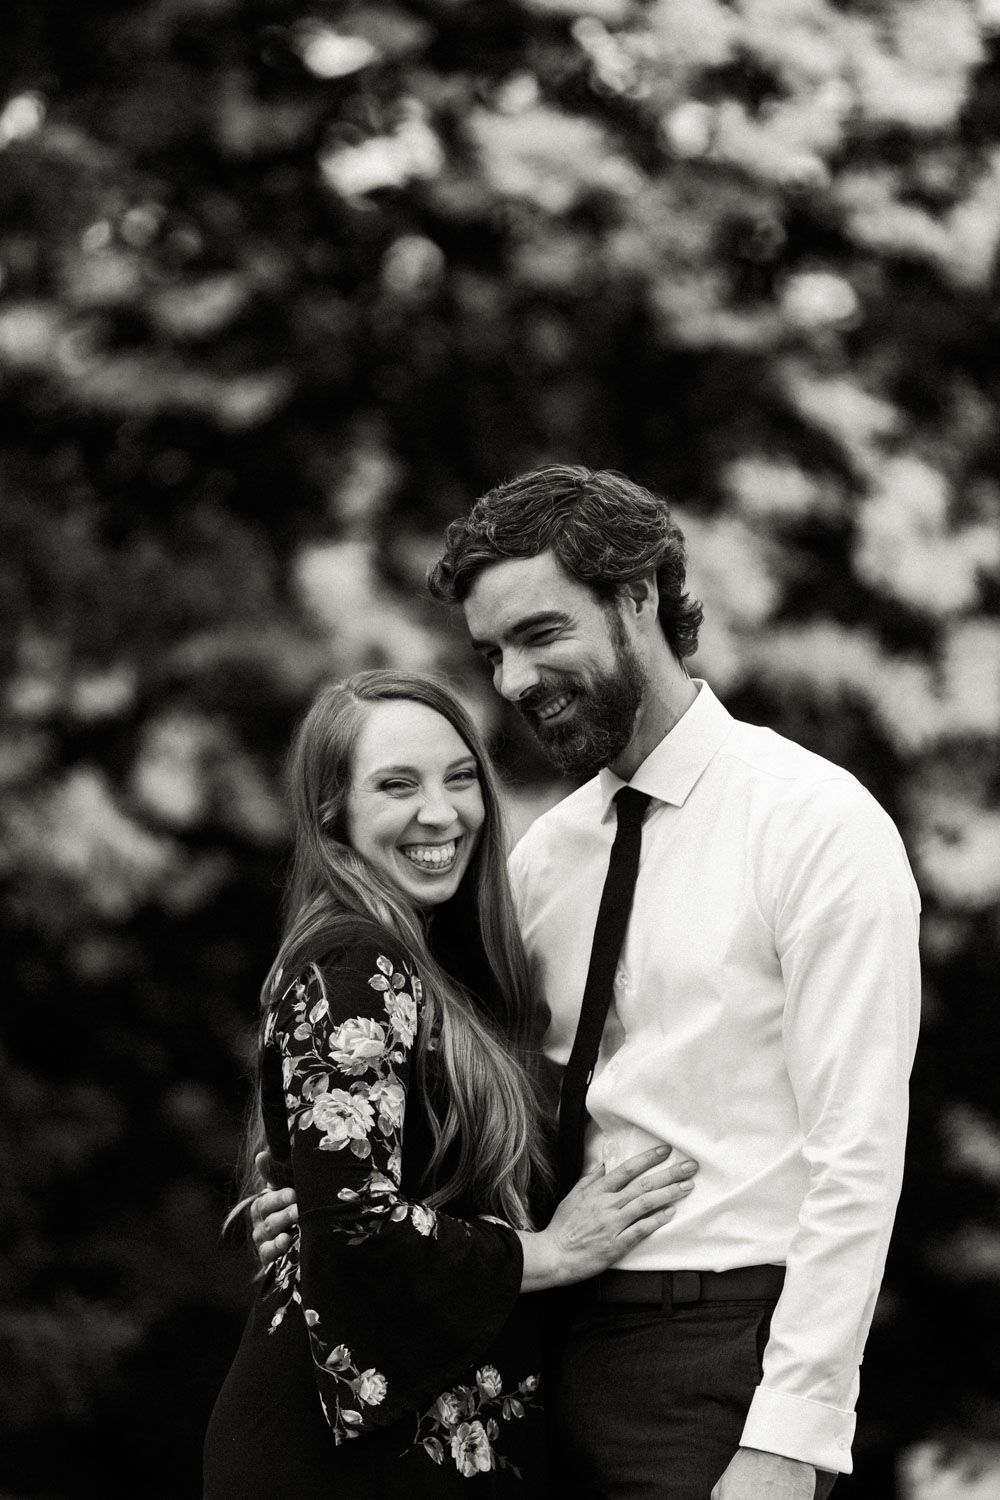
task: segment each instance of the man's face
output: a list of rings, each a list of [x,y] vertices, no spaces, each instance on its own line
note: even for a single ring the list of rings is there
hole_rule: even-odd
[[[550,758],[566,774],[588,776],[617,759],[631,742],[646,685],[645,672],[616,603],[605,607],[590,590],[567,573],[550,551],[531,558],[506,560],[487,567],[477,576],[463,607],[473,644],[491,665],[495,688],[518,708]]]

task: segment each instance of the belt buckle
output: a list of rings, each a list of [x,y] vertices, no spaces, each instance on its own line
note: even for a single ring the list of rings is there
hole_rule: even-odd
[[[662,1272],[662,1310],[665,1316],[671,1316],[677,1305],[693,1304],[699,1302],[702,1296],[702,1288],[701,1275],[696,1272],[686,1271]]]

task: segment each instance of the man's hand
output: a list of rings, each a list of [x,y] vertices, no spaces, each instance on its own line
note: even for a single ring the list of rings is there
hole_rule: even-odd
[[[253,1201],[250,1210],[252,1236],[262,1267],[266,1268],[288,1250],[292,1243],[292,1231],[297,1222],[298,1215],[295,1191],[290,1188],[277,1190],[269,1187]],[[270,1182],[270,1156],[264,1151],[256,1159],[256,1167],[265,1181]]]
[[[710,1500],[813,1500],[816,1487],[816,1469],[810,1464],[753,1448],[739,1448],[721,1478],[712,1490]]]

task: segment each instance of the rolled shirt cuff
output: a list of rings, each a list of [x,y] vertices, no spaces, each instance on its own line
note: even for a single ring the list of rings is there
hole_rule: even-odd
[[[762,1450],[812,1464],[815,1468],[840,1473],[852,1473],[851,1447],[856,1421],[855,1412],[845,1411],[803,1398],[770,1389],[762,1385],[755,1389],[741,1439],[741,1446]]]

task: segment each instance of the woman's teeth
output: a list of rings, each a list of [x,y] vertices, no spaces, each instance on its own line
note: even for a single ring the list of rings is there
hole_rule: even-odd
[[[449,868],[454,862],[457,851],[457,840],[452,840],[446,843],[437,845],[409,845],[402,848],[400,852],[412,863],[424,869],[441,870]]]
[[[572,700],[573,693],[566,693],[550,700],[536,711],[537,717],[543,721],[553,717],[564,710]]]

